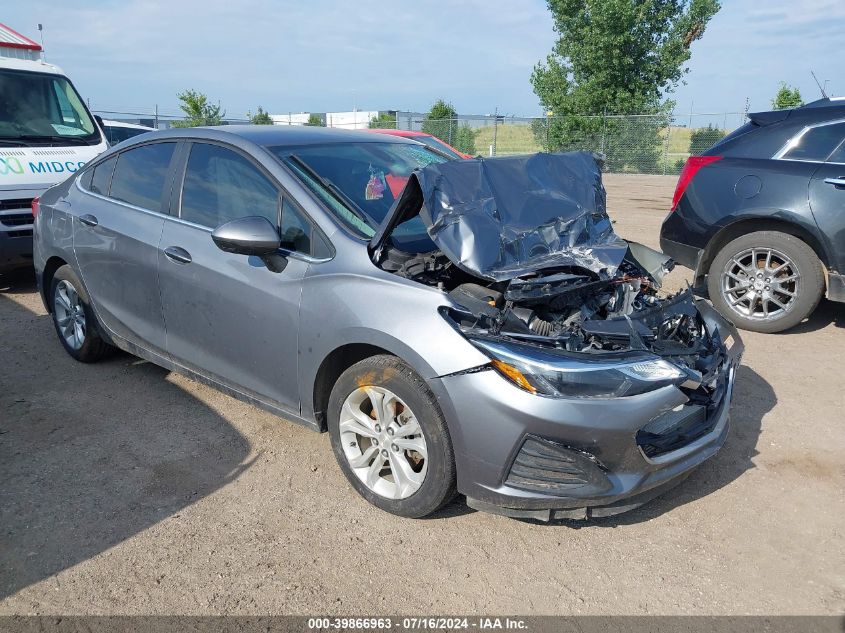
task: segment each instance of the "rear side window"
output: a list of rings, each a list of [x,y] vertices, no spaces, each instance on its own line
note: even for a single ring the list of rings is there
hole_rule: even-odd
[[[782,158],[795,160],[824,161],[845,138],[845,122],[815,127],[808,130],[802,135],[798,141],[783,154]]]
[[[114,170],[109,197],[146,209],[162,213],[162,195],[169,166],[176,143],[157,143],[128,150],[120,153]]]
[[[109,187],[117,158],[116,156],[96,165],[93,169],[89,189],[92,193],[96,193],[102,195],[108,195]]]
[[[181,219],[211,228],[234,219],[250,216],[261,216],[267,218],[274,226],[278,226],[279,193],[275,186],[248,160],[234,151],[215,145],[194,142],[191,148],[184,179],[181,202]]]

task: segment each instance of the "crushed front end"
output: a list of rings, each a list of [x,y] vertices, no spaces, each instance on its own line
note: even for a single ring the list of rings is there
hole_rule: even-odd
[[[444,291],[443,317],[490,362],[429,381],[447,416],[458,463],[458,487],[473,507],[509,515],[542,519],[608,516],[637,507],[682,480],[690,471],[717,452],[727,438],[730,401],[743,347],[736,329],[704,300],[695,299],[691,291],[662,292],[662,280],[673,264],[664,254],[616,236],[606,212],[600,170],[591,154],[578,153],[438,164],[413,177],[380,234],[372,242],[375,263],[385,270]],[[406,253],[390,246],[389,231],[419,213],[437,249],[422,253]]]

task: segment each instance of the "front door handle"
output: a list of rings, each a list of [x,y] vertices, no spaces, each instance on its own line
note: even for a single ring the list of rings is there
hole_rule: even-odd
[[[833,185],[837,187],[845,187],[845,178],[834,178],[825,178],[824,182]]]
[[[192,259],[189,253],[184,249],[176,246],[172,246],[167,248],[163,251],[166,256],[173,261],[183,264],[191,263]]]
[[[88,226],[94,227],[98,225],[98,220],[94,215],[88,214],[84,214],[86,215],[79,216],[79,221]]]

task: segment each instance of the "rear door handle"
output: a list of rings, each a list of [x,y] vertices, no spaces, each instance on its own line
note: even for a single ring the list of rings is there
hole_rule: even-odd
[[[825,183],[833,185],[839,187],[845,187],[845,178],[831,178],[833,177],[824,179]]]
[[[98,219],[94,215],[88,214],[84,214],[86,215],[79,216],[79,221],[88,226],[94,227],[98,225]]]
[[[181,247],[172,246],[167,248],[163,251],[166,256],[173,261],[183,264],[191,263],[192,259],[189,253]]]

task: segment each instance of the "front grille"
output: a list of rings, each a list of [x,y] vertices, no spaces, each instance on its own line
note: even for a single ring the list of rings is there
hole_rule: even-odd
[[[31,205],[33,198],[25,198],[21,199],[12,199],[0,200],[0,211],[23,209],[31,211]]]
[[[31,237],[33,233],[32,227],[33,219],[31,209],[27,207],[25,211],[23,210],[18,211],[19,206],[12,207],[16,212],[10,212],[7,210],[4,212],[0,212],[0,230],[5,236],[10,238],[21,237]],[[11,202],[29,202],[27,201],[16,201],[4,200],[0,204],[7,204]]]
[[[563,493],[576,489],[589,487],[591,493],[608,490],[611,485],[601,465],[595,457],[585,452],[539,438],[528,436],[523,443],[511,466],[505,484],[512,487],[531,491],[549,493]]]
[[[31,225],[33,222],[33,217],[30,211],[25,213],[0,214],[0,223],[7,227]]]

